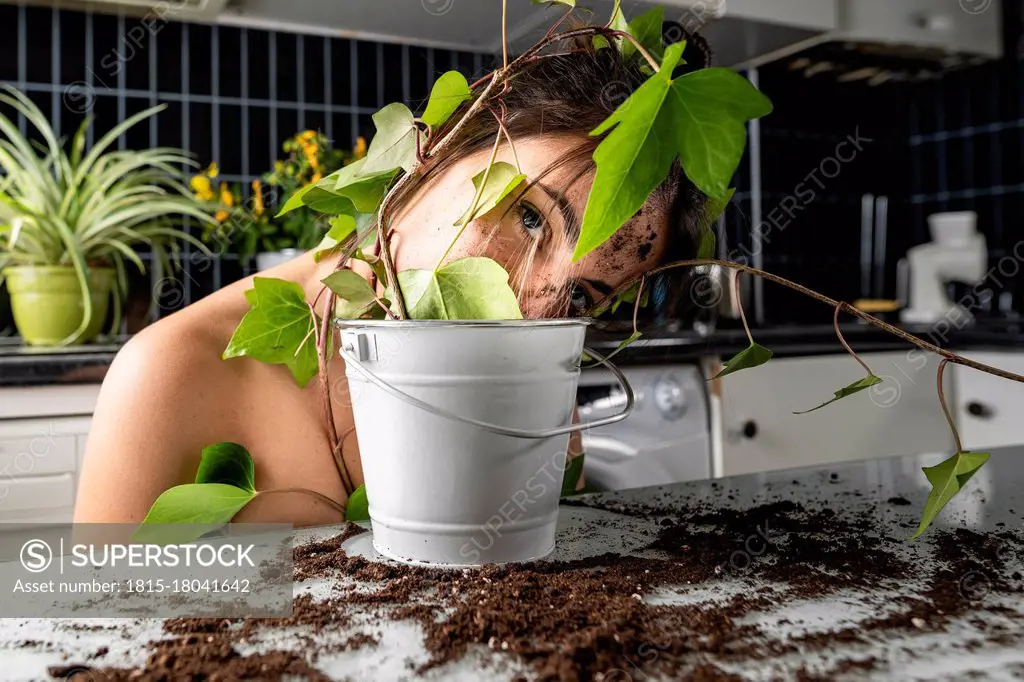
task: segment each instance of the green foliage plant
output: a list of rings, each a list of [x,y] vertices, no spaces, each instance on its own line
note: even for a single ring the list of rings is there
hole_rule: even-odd
[[[75,343],[93,320],[92,287],[88,273],[89,267],[113,267],[115,274],[113,331],[119,328],[121,307],[128,293],[128,264],[145,274],[147,266],[134,249],[144,245],[153,255],[152,267],[158,280],[173,268],[171,256],[179,251],[181,242],[189,242],[205,253],[206,246],[177,227],[186,216],[206,225],[213,222],[210,211],[194,199],[182,182],[181,168],[195,163],[180,149],[114,150],[118,138],[134,126],[166,108],[163,104],[134,114],[103,135],[87,150],[86,140],[92,117],[87,117],[70,140],[70,152],[37,106],[25,95],[9,85],[0,87],[0,102],[26,118],[41,140],[37,145],[22,135],[16,123],[0,113],[0,283],[8,266],[66,266],[74,269],[81,290],[84,314],[78,329],[63,342]]]

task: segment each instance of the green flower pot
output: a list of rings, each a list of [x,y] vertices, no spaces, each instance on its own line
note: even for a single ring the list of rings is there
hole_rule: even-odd
[[[6,268],[4,272],[10,296],[14,321],[24,341],[31,345],[59,345],[76,331],[84,316],[85,306],[75,270],[69,266],[16,266]],[[106,318],[115,278],[114,270],[110,268],[89,268],[93,312],[91,319],[83,334],[70,342],[77,344],[88,342],[99,333]]]

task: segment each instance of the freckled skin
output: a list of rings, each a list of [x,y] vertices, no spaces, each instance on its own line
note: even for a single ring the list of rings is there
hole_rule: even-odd
[[[118,355],[103,384],[86,451],[75,512],[75,522],[140,522],[157,496],[167,488],[194,480],[202,447],[220,441],[235,441],[247,447],[255,459],[257,489],[307,487],[339,501],[345,496],[330,453],[318,381],[299,389],[283,366],[269,366],[244,357],[222,362],[220,355],[248,306],[243,293],[253,285],[247,277],[148,327],[130,341]],[[665,206],[654,200],[610,240],[576,264],[572,263],[573,243],[567,239],[556,203],[537,186],[515,194],[494,210],[471,223],[447,258],[487,255],[506,267],[526,318],[566,315],[570,289],[577,281],[590,280],[612,287],[636,277],[664,256],[669,225]],[[433,268],[459,229],[453,225],[473,201],[471,177],[485,167],[490,150],[464,157],[421,189],[397,215],[393,244],[397,269]],[[339,513],[308,495],[290,494],[257,498],[236,519],[240,521],[283,522],[299,526],[338,522]],[[343,456],[357,486],[363,481],[343,362],[336,356],[330,361],[331,395],[336,427],[344,442]],[[515,143],[521,169],[531,180],[580,143],[580,136],[533,137]],[[320,282],[335,266],[328,259],[316,265],[308,254],[260,274],[299,282],[312,302],[322,288]],[[581,220],[592,178],[591,174],[566,187],[580,169],[569,167],[550,172],[542,182],[564,195]],[[519,201],[531,204],[545,220],[536,238],[524,230]],[[515,163],[510,148],[502,147],[497,159]],[[570,444],[570,456],[581,451],[578,438]],[[650,246],[645,258],[638,258],[639,245]],[[353,268],[368,278],[369,272],[358,262]]]

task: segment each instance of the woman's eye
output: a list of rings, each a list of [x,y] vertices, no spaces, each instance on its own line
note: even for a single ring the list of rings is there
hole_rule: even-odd
[[[524,230],[532,237],[537,238],[539,237],[544,226],[545,221],[543,215],[535,208],[531,205],[523,202],[520,206],[520,220]]]
[[[590,306],[590,297],[585,288],[580,284],[576,284],[571,291],[571,304],[574,309],[578,311],[584,310]]]

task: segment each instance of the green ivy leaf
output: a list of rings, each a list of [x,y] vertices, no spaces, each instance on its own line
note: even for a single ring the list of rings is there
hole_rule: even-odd
[[[576,494],[576,489],[584,468],[584,463],[585,453],[581,453],[580,455],[572,459],[569,464],[564,473],[561,491],[561,497],[570,496]]]
[[[676,42],[666,48],[660,71],[653,75],[590,134],[607,134],[593,154],[597,170],[584,213],[582,229],[572,258],[577,261],[605,241],[640,209],[652,191],[664,181],[677,154],[687,175],[707,196],[725,200],[728,195],[728,184],[738,165],[745,141],[745,121],[771,112],[771,102],[744,78],[727,69],[705,69],[671,80],[671,73],[680,60],[685,44]]]
[[[623,305],[627,303],[636,304],[638,294],[640,289],[640,282],[636,282],[624,291],[618,294],[611,303],[610,309],[613,314]],[[650,288],[645,286],[640,303],[640,307],[645,307],[649,304]]]
[[[610,131],[593,154],[597,170],[584,213],[582,228],[572,259],[577,261],[605,241],[641,208],[650,194],[667,176],[676,154],[670,143],[675,134],[671,129],[673,121],[668,108],[664,107],[672,82],[669,74],[682,55],[683,43],[675,43],[666,50],[662,70],[648,79],[604,121],[589,134],[597,136]]]
[[[151,544],[182,544],[191,542],[210,530],[209,524],[219,525],[227,523],[256,496],[255,492],[220,483],[195,483],[172,487],[160,495],[154,503],[140,526],[132,535],[132,541]]]
[[[620,342],[612,352],[605,356],[605,360],[610,360],[630,345],[642,337],[642,332],[635,330],[628,338]],[[594,366],[598,366],[601,364],[596,362]]]
[[[716,221],[723,215],[735,194],[736,188],[729,188],[722,197],[708,197],[705,203],[704,212],[706,225],[710,225]]]
[[[377,211],[389,186],[397,174],[397,169],[391,169],[379,171],[373,171],[365,167],[365,159],[360,159],[330,174],[321,181],[334,193],[349,198],[358,212],[373,214]],[[335,183],[332,189],[328,183],[333,179]]]
[[[397,169],[393,168],[380,171],[370,171],[365,168],[365,159],[360,159],[338,170],[315,183],[301,188],[292,194],[275,217],[280,217],[302,206],[307,206],[321,213],[354,215],[358,213],[374,214],[379,206],[387,189],[397,173]]]
[[[974,474],[978,470],[989,460],[991,454],[962,451],[936,465],[922,468],[932,486],[918,529],[910,539],[917,539],[931,524],[937,515],[966,484]]]
[[[335,252],[340,244],[344,243],[353,232],[359,235],[366,235],[371,239],[375,238],[370,229],[373,225],[376,218],[375,214],[365,213],[356,213],[355,216],[345,214],[329,217],[330,228],[315,248],[313,254],[314,262],[318,263],[325,257]]]
[[[330,228],[315,248],[313,256],[315,262],[319,263],[322,258],[331,252],[350,235],[357,230],[357,225],[356,220],[352,215],[342,214],[330,218],[329,221]]]
[[[738,371],[751,368],[765,364],[774,356],[772,351],[756,343],[752,343],[748,347],[723,364],[723,369],[712,379],[718,379]]]
[[[489,258],[472,257],[457,260],[437,270],[406,270],[398,273],[397,277],[403,293],[410,318],[420,320],[434,319],[449,320],[490,320],[523,319],[515,294],[508,283],[508,274],[499,264]]]
[[[417,135],[421,134],[412,112],[402,103],[393,103],[384,107],[372,116],[376,129],[376,133],[369,147],[363,168],[362,173],[391,171],[400,167],[409,173],[416,163]]]
[[[871,374],[856,381],[851,384],[836,391],[833,398],[811,409],[797,412],[793,414],[805,414],[815,411],[844,398],[859,392],[874,385],[882,383],[883,379],[875,375]]]
[[[349,496],[346,508],[346,521],[357,522],[370,521],[368,509],[368,499],[366,494],[365,485],[361,485]]]
[[[248,450],[241,445],[233,442],[221,442],[206,447],[202,450],[200,463],[195,480],[195,484],[226,484],[252,493],[256,493],[254,463]]]
[[[383,283],[387,283],[387,274],[382,259],[378,256],[371,253],[367,253],[362,249],[357,249],[352,257],[365,263],[370,266],[376,277],[378,282]]]
[[[298,284],[283,279],[254,277],[254,286],[245,296],[251,307],[238,325],[222,355],[223,359],[246,356],[268,364],[286,364],[298,384],[303,387],[319,372],[313,331],[318,321],[307,305],[304,292]]]
[[[376,302],[375,294],[367,281],[353,270],[344,269],[333,272],[321,281],[339,297],[335,305],[334,311],[336,316],[343,319],[358,319],[370,309]]]
[[[702,191],[709,196],[723,199],[727,197],[728,185],[740,161],[746,141],[746,121],[767,115],[773,109],[770,100],[753,86],[746,78],[728,68],[708,68],[689,73],[673,81],[667,105],[674,123],[670,130],[675,136],[675,146],[687,177]],[[672,144],[667,137],[664,144]]]
[[[435,131],[449,119],[462,103],[470,99],[472,95],[466,78],[457,71],[448,71],[440,76],[433,85],[427,105],[421,119]]]
[[[490,168],[490,173],[485,169],[476,174],[472,179],[475,190],[479,193],[481,183],[487,174],[487,179],[478,204],[470,216],[470,206],[455,225],[460,226],[485,215],[496,207],[526,179],[526,175],[518,172],[515,166],[505,162],[495,162]]]
[[[664,21],[664,7],[658,6],[630,21],[628,25],[628,31],[656,61],[661,62],[664,54],[662,29]],[[636,47],[627,39],[622,45],[623,55],[627,57],[637,52]],[[667,74],[671,76],[671,68]],[[677,64],[672,64],[673,69]]]

